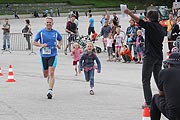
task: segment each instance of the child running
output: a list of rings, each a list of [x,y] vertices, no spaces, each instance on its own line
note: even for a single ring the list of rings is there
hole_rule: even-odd
[[[121,33],[121,32],[125,33],[118,27],[116,29],[116,34],[114,36],[115,41],[116,39],[115,46],[115,59],[116,57],[115,61],[120,61],[121,59],[120,58],[120,54],[119,54],[121,50],[121,47],[123,43],[124,39],[124,37]]]
[[[108,60],[106,61],[112,61],[113,54],[112,45],[114,38],[113,40],[112,33],[109,33],[107,40],[107,48],[108,56]]]
[[[72,53],[71,51],[71,55],[73,58],[73,64],[75,71],[75,76],[79,75],[78,74],[78,64],[80,57],[80,56],[82,53],[82,49],[81,49],[79,44],[78,43],[74,43]]]
[[[84,69],[85,80],[88,82],[90,81],[90,92],[89,90],[90,95],[94,95],[94,90],[93,92],[94,84],[94,70],[96,67],[94,65],[94,60],[96,61],[97,65],[97,72],[100,73],[101,71],[101,64],[98,58],[94,52],[93,51],[94,47],[93,43],[89,42],[90,43],[87,43],[85,52],[82,55],[79,62],[79,72],[80,74],[83,69]]]

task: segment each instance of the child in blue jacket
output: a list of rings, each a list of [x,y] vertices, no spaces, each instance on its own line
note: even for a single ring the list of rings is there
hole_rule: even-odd
[[[85,52],[82,55],[80,59],[79,64],[80,70],[79,68],[79,73],[84,69],[85,80],[88,82],[90,81],[90,92],[89,90],[90,95],[94,95],[93,86],[94,88],[94,69],[98,68],[97,69],[97,72],[100,73],[101,71],[101,64],[98,58],[94,52],[93,51],[94,47],[93,43],[89,42],[91,43],[87,43]],[[97,64],[97,68],[94,64],[94,60],[95,60]]]

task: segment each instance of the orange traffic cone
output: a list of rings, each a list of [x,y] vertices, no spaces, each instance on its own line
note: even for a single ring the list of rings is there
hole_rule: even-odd
[[[12,65],[9,65],[9,71],[8,76],[8,80],[5,81],[8,82],[16,82],[15,78],[14,80],[13,68],[12,70]]]
[[[1,66],[0,69],[0,76],[3,76],[1,69]]]
[[[150,120],[150,111],[148,107],[145,107],[143,112],[143,116],[142,120]]]

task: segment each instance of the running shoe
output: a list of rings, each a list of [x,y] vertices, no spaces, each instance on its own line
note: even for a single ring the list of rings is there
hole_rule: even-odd
[[[89,91],[90,95],[94,95],[94,91],[92,89]]]
[[[67,50],[64,50],[64,54],[67,55]]]
[[[5,48],[0,49],[3,50],[5,50]]]
[[[52,90],[49,90],[47,94],[47,98],[50,99],[52,99],[52,93],[53,95]]]

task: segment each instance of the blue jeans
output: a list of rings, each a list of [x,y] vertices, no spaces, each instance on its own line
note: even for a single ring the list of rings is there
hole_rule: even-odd
[[[128,42],[128,47],[131,52],[132,50],[132,46],[133,48],[133,50],[134,54],[133,52],[134,56],[132,56],[136,58],[137,57],[136,46],[134,43],[130,42],[129,44]]]
[[[150,55],[145,55],[143,60],[142,73],[142,82],[144,94],[145,102],[146,100],[147,105],[150,105],[151,104],[152,96],[151,86],[150,82],[152,74],[153,72],[154,79],[157,86],[158,84],[158,75],[162,67],[162,60],[157,58],[155,58]]]
[[[93,88],[94,86],[94,69],[91,70],[86,72],[87,71],[84,71],[85,79],[86,81],[90,81],[90,87]]]
[[[3,48],[6,49],[6,42],[8,46],[9,49],[10,47],[10,35],[9,34],[5,34],[4,36],[3,34]]]

